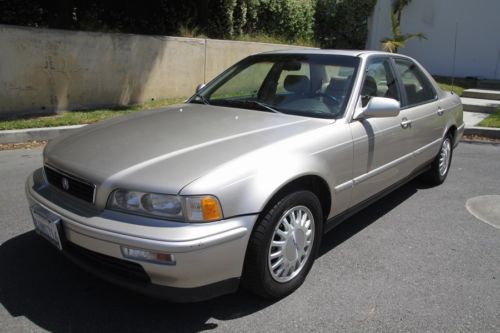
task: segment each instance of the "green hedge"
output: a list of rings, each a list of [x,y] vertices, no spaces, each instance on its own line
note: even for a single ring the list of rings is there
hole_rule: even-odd
[[[0,0],[0,23],[17,25],[75,30],[131,33],[146,34],[175,35],[182,25],[197,24],[199,17],[198,13],[201,2],[193,0],[176,1],[162,0],[125,1],[107,0]]]
[[[258,10],[259,24],[260,29],[265,33],[272,35],[276,35],[284,37],[291,41],[303,39],[308,40],[313,38],[314,16],[316,1],[310,0],[261,0]]]
[[[237,38],[241,36],[265,35],[288,42],[306,42],[315,44],[320,43],[322,47],[333,48],[364,48],[367,32],[367,19],[373,10],[376,0],[200,0],[152,0],[115,2],[115,0],[0,0],[0,23],[38,27],[111,32],[168,35],[175,35],[182,31],[196,31],[214,38]]]
[[[280,36],[290,41],[305,39],[307,40],[313,38],[313,31],[315,0],[210,0],[207,30],[209,36],[217,38],[232,38],[246,34],[261,33],[271,35]]]
[[[372,13],[377,0],[347,0],[343,1],[333,0],[318,0],[315,18],[315,39],[319,41],[321,46],[325,48],[360,49],[364,49],[367,37],[367,20]]]

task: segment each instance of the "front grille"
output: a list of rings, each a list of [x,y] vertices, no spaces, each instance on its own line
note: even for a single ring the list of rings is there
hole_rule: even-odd
[[[88,183],[73,176],[68,175],[60,172],[50,167],[45,166],[44,169],[47,180],[50,184],[61,190],[82,200],[92,203],[94,202],[95,189],[95,185]]]
[[[139,282],[148,283],[152,282],[142,266],[137,263],[117,258],[94,252],[67,241],[65,244],[65,250],[70,255],[82,261],[87,265],[103,273],[107,273],[109,274]]]

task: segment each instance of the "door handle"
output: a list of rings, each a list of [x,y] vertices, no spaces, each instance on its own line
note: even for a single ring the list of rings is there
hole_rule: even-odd
[[[401,123],[401,127],[404,129],[411,127],[411,125],[412,121],[407,119],[408,118],[403,118]]]
[[[441,116],[444,114],[444,110],[440,107],[438,107],[437,112],[438,115]]]

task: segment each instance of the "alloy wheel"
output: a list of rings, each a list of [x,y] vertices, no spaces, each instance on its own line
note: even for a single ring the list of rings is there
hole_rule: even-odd
[[[295,206],[282,214],[274,231],[268,253],[268,265],[272,278],[276,281],[282,283],[288,282],[298,275],[305,265],[311,253],[314,241],[315,227],[315,223],[313,215],[307,207],[303,206]]]

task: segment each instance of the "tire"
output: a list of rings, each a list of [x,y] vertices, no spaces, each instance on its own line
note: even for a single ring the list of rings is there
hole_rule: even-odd
[[[280,299],[295,291],[304,281],[315,260],[321,240],[323,224],[323,216],[320,202],[314,193],[307,191],[296,191],[285,196],[262,214],[252,233],[247,250],[242,279],[242,284],[245,288],[258,295],[268,299]],[[293,223],[295,217],[299,222]]]
[[[447,136],[443,140],[439,153],[431,163],[431,169],[425,173],[423,178],[426,183],[436,186],[442,184],[446,179],[450,169],[453,152],[453,140],[451,135],[447,133]]]

